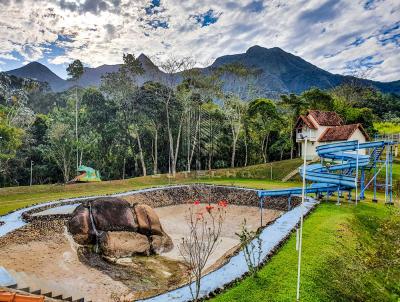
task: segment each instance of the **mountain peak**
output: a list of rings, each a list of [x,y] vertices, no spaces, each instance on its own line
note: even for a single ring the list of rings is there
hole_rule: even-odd
[[[145,63],[143,62],[148,62],[152,64],[154,63],[150,60],[150,58],[149,57],[142,53],[138,56],[137,60],[138,59],[140,62]]]
[[[150,68],[152,69],[156,68],[158,69],[156,65],[152,62],[150,58],[145,55],[146,54],[141,53],[137,58],[138,60],[146,70],[146,68]]]
[[[322,89],[329,89],[338,85],[346,81],[347,77],[332,74],[313,65],[300,57],[285,51],[278,47],[267,48],[257,45],[248,48],[245,53],[226,55],[218,57],[212,65],[200,70],[207,72],[226,64],[239,63],[257,71],[256,85],[260,92],[271,98],[278,98],[281,93],[300,93],[312,87],[318,87]],[[54,91],[62,91],[71,87],[71,83],[60,78],[44,65],[38,62],[32,62],[22,67],[5,73],[19,77],[35,79],[42,82],[47,82]],[[103,65],[92,68],[85,67],[84,73],[77,84],[82,87],[95,86],[99,86],[103,75],[107,73],[117,72],[121,65],[117,64],[115,65]],[[165,74],[152,61],[149,57],[142,53],[137,58],[146,72],[138,77],[138,84],[140,85],[147,81],[152,81],[162,79]],[[366,85],[373,85],[383,92],[400,93],[400,81],[388,83],[375,82],[365,80]],[[228,90],[234,86],[234,82],[230,83],[229,80],[224,78],[225,83],[223,88]],[[179,75],[175,75],[178,82]]]
[[[30,62],[26,65],[20,68],[33,68],[41,70],[51,70],[48,67],[39,62],[35,61],[31,62]]]
[[[42,82],[47,82],[54,91],[59,91],[64,90],[66,86],[64,80],[59,77],[54,73],[46,66],[38,62],[33,61],[22,67],[12,70],[7,71],[6,73],[12,75],[23,78],[30,78]]]
[[[263,52],[264,53],[269,51],[284,52],[286,52],[285,51],[278,47],[276,47],[268,48],[257,45],[255,45],[251,47],[245,52],[248,53],[259,53]]]

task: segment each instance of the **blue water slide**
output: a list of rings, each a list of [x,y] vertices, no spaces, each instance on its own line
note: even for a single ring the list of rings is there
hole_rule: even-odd
[[[388,145],[393,145],[392,141],[377,141],[364,143],[360,143],[356,140],[353,141],[348,141],[323,145],[316,148],[317,153],[320,158],[322,163],[329,159],[329,162],[324,165],[320,163],[307,165],[305,168],[306,180],[313,183],[306,186],[306,193],[330,193],[336,191],[350,191],[357,186],[357,180],[353,173],[356,169],[366,169],[372,166],[371,161],[379,160],[375,156],[378,152],[373,152],[369,155],[360,154],[359,150],[384,148]],[[288,196],[302,194],[302,188],[290,188],[286,189],[266,190],[258,190],[259,197],[284,196]],[[303,177],[303,165],[299,169],[299,174]]]

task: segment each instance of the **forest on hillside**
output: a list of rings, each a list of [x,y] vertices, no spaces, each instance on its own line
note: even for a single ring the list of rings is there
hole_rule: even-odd
[[[277,100],[266,99],[252,84],[258,73],[239,64],[223,65],[205,74],[193,68],[188,69],[185,60],[169,59],[162,65],[166,75],[158,81],[147,82],[139,86],[136,79],[143,71],[140,63],[132,54],[126,54],[120,69],[103,77],[100,87],[82,88],[75,86],[64,92],[54,93],[45,84],[0,73],[0,186],[29,185],[31,161],[33,168],[33,184],[66,182],[76,175],[76,166],[82,164],[99,170],[104,180],[138,176],[162,173],[174,174],[180,171],[203,170],[251,165],[295,157],[297,153],[294,134],[294,126],[298,116],[310,109],[336,111],[346,123],[361,123],[370,135],[375,134],[374,121],[400,124],[400,98],[396,95],[382,93],[355,80],[351,80],[327,91],[314,88],[297,95],[293,94],[283,95]],[[67,70],[73,82],[78,80],[84,69],[80,61],[74,61]],[[228,79],[231,84],[228,91],[224,84]],[[175,80],[178,72],[180,76],[180,81]]]

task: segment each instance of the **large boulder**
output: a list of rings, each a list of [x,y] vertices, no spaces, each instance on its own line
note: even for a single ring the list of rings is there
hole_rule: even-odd
[[[138,233],[122,231],[123,232],[107,232],[102,235],[100,239],[100,246],[102,251],[105,256],[113,258],[117,258],[128,257],[132,256],[136,254],[142,254],[149,255],[151,251],[150,243],[147,236]]]
[[[158,235],[162,236],[164,233],[159,219],[157,214],[156,213],[150,206],[143,204],[137,204],[134,209],[136,216],[137,222],[138,224],[139,232],[148,236],[154,235]]]
[[[74,239],[77,243],[82,245],[89,244],[95,241],[95,236],[90,219],[89,209],[80,204],[74,211],[71,218],[68,223],[68,228]]]
[[[132,211],[128,202],[124,200],[116,198],[100,198],[95,200],[91,204],[91,209],[95,225],[98,230],[105,231],[137,231],[137,226],[134,215]]]
[[[143,254],[148,255],[152,253],[158,254],[170,251],[173,247],[173,243],[170,237],[164,232],[157,214],[150,206],[142,204],[131,204],[127,201],[116,198],[100,198],[81,205],[75,209],[68,223],[68,228],[74,239],[78,243],[82,245],[100,244],[100,250],[103,255],[110,258],[119,258],[132,256],[136,254]]]
[[[170,238],[165,232],[163,236],[158,235],[154,235],[150,236],[151,242],[151,248],[154,253],[159,254],[165,253],[171,251],[173,248],[173,243],[171,238]]]

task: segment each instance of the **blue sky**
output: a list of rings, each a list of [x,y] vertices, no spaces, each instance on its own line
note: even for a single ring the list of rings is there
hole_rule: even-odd
[[[95,67],[104,64],[120,63],[124,52],[137,54],[144,53],[157,63],[172,57],[192,56],[199,66],[209,65],[216,58],[223,55],[245,52],[250,46],[278,47],[299,56],[320,67],[334,73],[361,75],[376,80],[389,81],[400,80],[400,2],[396,0],[323,0],[314,1],[250,0],[225,1],[205,0],[168,1],[163,0],[0,0],[0,70],[7,70],[19,67],[31,61],[40,61],[62,77],[66,77],[65,69],[68,63],[75,59],[81,59],[86,66]]]

